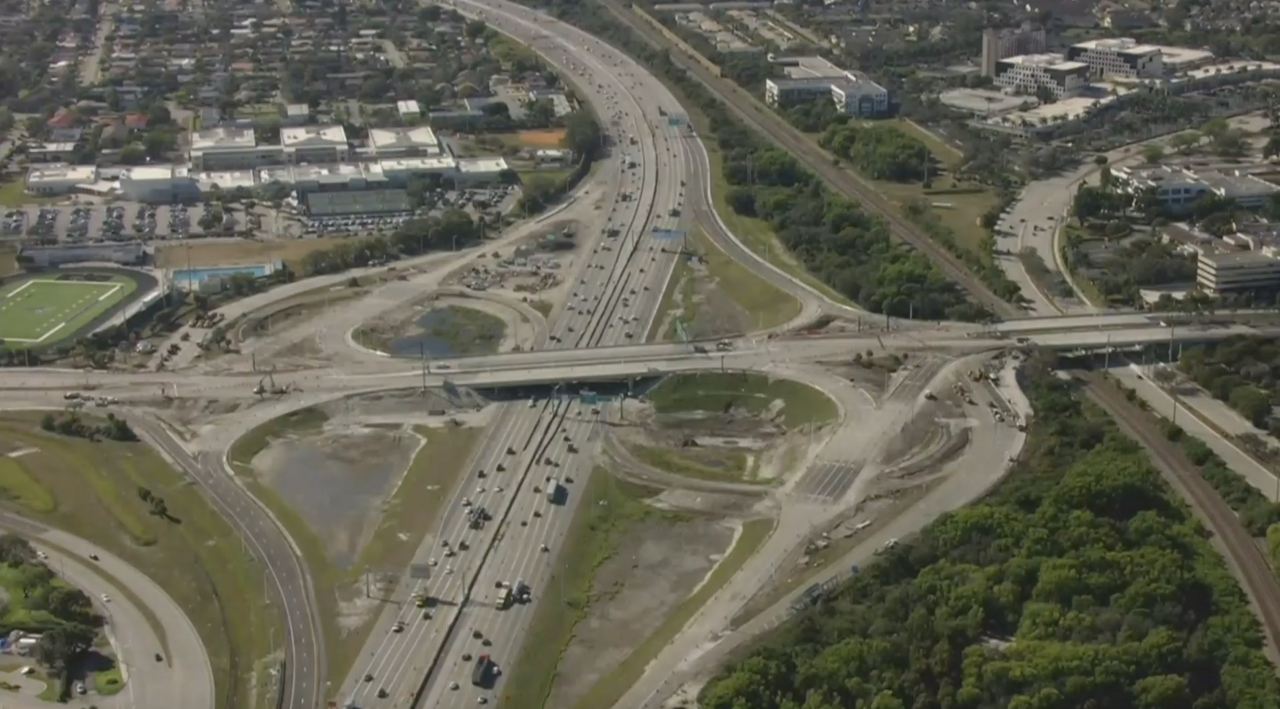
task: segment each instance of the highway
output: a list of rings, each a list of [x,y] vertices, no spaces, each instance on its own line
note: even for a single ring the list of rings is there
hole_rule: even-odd
[[[307,570],[288,535],[258,500],[239,484],[225,462],[225,452],[235,438],[223,438],[224,444],[214,452],[190,453],[163,424],[136,417],[131,423],[138,434],[146,439],[199,486],[210,503],[235,529],[253,555],[266,569],[267,586],[273,605],[283,613],[284,627],[283,645],[287,650],[288,666],[283,681],[281,707],[304,709],[319,706],[323,700],[324,660],[318,620],[314,615],[313,591]],[[240,662],[252,662],[255,658],[236,658]]]
[[[415,556],[416,568],[429,570],[430,579],[405,577],[378,622],[340,695],[347,704],[362,707],[410,707],[427,677],[424,706],[449,707],[492,696],[471,684],[470,663],[461,657],[481,652],[477,629],[492,645],[491,655],[501,668],[516,661],[530,609],[524,605],[500,612],[493,608],[497,580],[527,582],[537,600],[550,569],[550,560],[573,515],[580,487],[591,473],[588,455],[571,452],[594,444],[595,416],[566,400],[555,399],[527,404],[505,404],[443,514],[438,533],[425,540]],[[601,231],[617,229],[618,237],[586,235],[592,253],[573,273],[569,298],[550,328],[548,352],[643,341],[679,254],[653,237],[653,229],[680,230],[684,185],[705,178],[691,173],[680,127],[667,125],[659,111],[675,108],[676,103],[656,81],[642,88],[645,72],[601,42],[561,25],[549,28],[515,6],[458,2],[455,7],[533,46],[583,91],[602,115],[614,147],[610,163],[624,155],[637,166],[616,165],[623,175]],[[551,506],[541,488],[551,476],[567,481],[564,504]],[[467,513],[482,506],[492,518],[473,530]],[[413,600],[419,594],[429,596],[434,607],[420,610]],[[464,372],[456,363],[445,363],[451,381]]]

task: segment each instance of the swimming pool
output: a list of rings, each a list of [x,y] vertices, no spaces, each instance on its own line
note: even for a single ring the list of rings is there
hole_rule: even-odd
[[[238,274],[248,275],[257,278],[265,277],[276,270],[274,264],[246,264],[241,265],[218,267],[208,267],[185,269],[175,269],[172,275],[173,283],[187,287],[193,284],[200,284],[210,279],[221,278]]]

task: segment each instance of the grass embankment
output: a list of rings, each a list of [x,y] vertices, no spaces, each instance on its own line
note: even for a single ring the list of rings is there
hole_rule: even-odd
[[[811,286],[836,302],[855,307],[854,303],[805,270],[803,264],[780,242],[770,226],[765,220],[737,214],[728,204],[727,195],[731,188],[723,174],[723,157],[715,139],[708,139],[702,142],[707,151],[710,170],[712,201],[714,209],[733,235],[753,252],[791,276]],[[690,121],[701,135],[712,136],[711,126],[704,114],[687,104],[684,107]]]
[[[764,484],[772,484],[780,480],[765,480],[757,478],[759,455],[753,451],[722,447],[702,447],[680,448],[660,446],[636,446],[632,451],[637,458],[645,464],[680,476],[719,482],[742,482]]]
[[[776,401],[781,401],[783,405],[778,413],[781,422],[790,429],[806,425],[819,425],[835,420],[838,416],[838,409],[834,401],[823,392],[806,384],[786,379],[774,379],[766,375],[751,373],[714,373],[707,373],[674,375],[665,379],[648,392],[648,397],[658,414],[668,414],[700,411],[711,412],[741,409],[752,415],[762,415]]]
[[[60,202],[64,198],[54,197],[41,197],[25,193],[25,182],[21,177],[0,183],[0,207],[11,208],[52,204]]]
[[[700,279],[722,293],[752,318],[749,328],[753,331],[767,330],[784,324],[801,313],[802,305],[798,300],[770,283],[760,278],[719,248],[700,227],[690,232],[689,246],[704,259],[701,267],[705,272],[705,280],[696,278],[698,271],[683,258],[678,263],[669,283],[658,312],[665,315],[679,309],[680,316],[671,318],[662,337],[667,340],[678,339],[677,321],[683,322],[687,331],[696,318],[698,310],[697,286]],[[648,339],[653,340],[666,317],[660,317],[655,320]]]
[[[275,439],[319,433],[329,417],[320,409],[303,409],[255,428],[232,445],[227,459],[254,495],[279,519],[299,549],[312,577],[326,646],[328,679],[335,688],[342,683],[365,642],[376,615],[372,615],[357,628],[344,632],[339,623],[339,590],[350,588],[366,569],[406,569],[418,545],[436,523],[440,511],[481,434],[481,429],[412,427],[412,432],[424,440],[392,496],[383,503],[380,523],[354,563],[347,570],[336,567],[324,543],[305,519],[276,491],[256,478],[251,461]]]
[[[611,672],[596,683],[576,705],[574,709],[593,709],[613,706],[635,682],[639,680],[648,665],[675,636],[690,622],[695,615],[730,579],[756,551],[769,535],[774,527],[773,519],[757,519],[745,522],[731,550],[715,567],[702,585],[677,606],[666,618],[656,631],[651,634]]]
[[[270,706],[275,698],[265,691],[250,700],[255,663],[268,659],[272,627],[280,634],[278,614],[264,604],[263,571],[245,555],[241,541],[226,521],[210,506],[198,488],[142,443],[94,442],[46,433],[38,428],[40,414],[12,412],[0,415],[0,451],[29,451],[19,457],[7,458],[0,478],[1,506],[94,542],[147,574],[184,609],[196,628],[212,663],[218,706]],[[154,517],[137,492],[144,487],[165,501],[173,522]],[[136,602],[164,644],[164,631],[144,603]],[[271,682],[264,671],[257,687],[264,690]]]
[[[541,707],[546,703],[554,683],[561,655],[572,638],[574,626],[584,617],[592,596],[592,581],[598,567],[616,552],[619,541],[629,525],[644,519],[663,515],[676,520],[680,515],[659,510],[644,503],[644,499],[655,494],[655,490],[617,479],[602,468],[597,468],[586,483],[552,575],[545,585],[546,597],[536,607],[517,660],[505,680],[504,697],[519,698],[499,702],[500,709],[529,709]]]

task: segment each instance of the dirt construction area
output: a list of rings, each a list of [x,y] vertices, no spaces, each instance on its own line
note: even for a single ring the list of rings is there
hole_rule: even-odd
[[[641,641],[657,630],[672,609],[698,588],[733,541],[734,531],[729,524],[704,517],[691,517],[673,524],[670,519],[646,520],[635,523],[621,539],[616,553],[598,568],[593,584],[592,600],[582,620],[575,626],[573,638],[563,653],[547,706],[568,709],[577,705],[594,685],[623,662]]]
[[[565,134],[564,129],[543,129],[541,130],[527,130],[516,132],[517,141],[523,146],[539,148],[560,148]]]

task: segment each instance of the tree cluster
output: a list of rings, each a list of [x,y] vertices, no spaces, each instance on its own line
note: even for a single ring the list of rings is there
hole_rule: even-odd
[[[93,424],[86,421],[73,411],[61,414],[47,413],[41,420],[41,428],[46,431],[63,435],[94,440],[102,439],[125,442],[137,441],[138,437],[124,418],[108,413],[105,420],[99,424]]]
[[[43,632],[33,651],[35,658],[58,674],[63,672],[74,658],[90,648],[102,619],[95,611],[91,601],[83,591],[57,582],[54,572],[38,558],[34,549],[26,539],[13,534],[0,534],[0,563],[14,570],[17,589],[22,595],[22,604],[27,610],[43,612],[49,620],[23,629]]]
[[[1263,638],[1244,595],[1206,539],[1204,530],[1164,483],[1143,452],[1100,413],[1076,399],[1071,385],[1045,372],[1029,375],[1026,387],[1037,416],[1024,458],[984,502],[948,514],[926,528],[917,542],[897,546],[734,664],[704,689],[699,705],[707,709],[832,709],[852,707],[879,709],[1219,709],[1274,709],[1280,705],[1280,684],[1263,653]]]
[[[937,169],[931,166],[932,155],[924,143],[891,125],[871,124],[860,124],[844,122],[829,125],[821,137],[820,144],[842,158],[849,160],[860,172],[873,179],[897,182],[920,182],[926,180],[928,174],[937,174]]]
[[[1245,337],[1236,337],[1215,343],[1197,346],[1183,351],[1178,363],[1179,369],[1216,398],[1227,403],[1255,426],[1274,435],[1280,434],[1280,423],[1274,421],[1271,414],[1280,386],[1280,345],[1273,339]]]
[[[463,248],[479,241],[481,230],[479,223],[463,210],[451,209],[439,216],[405,222],[390,235],[343,241],[329,248],[308,253],[302,260],[302,269],[305,276],[339,273],[354,268],[360,268],[444,249]]]

